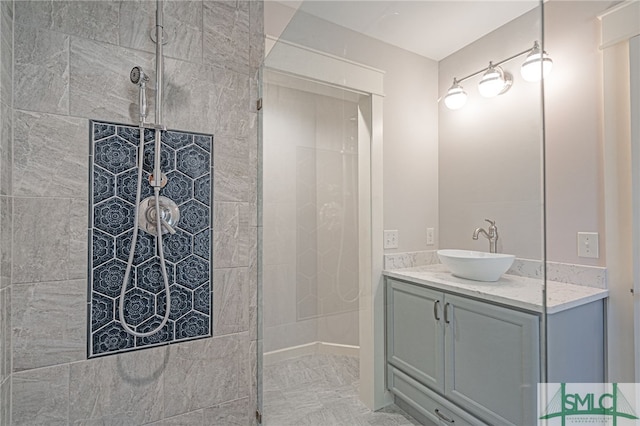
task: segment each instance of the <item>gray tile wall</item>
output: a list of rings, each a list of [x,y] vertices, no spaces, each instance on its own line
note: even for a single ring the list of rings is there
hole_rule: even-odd
[[[0,0],[0,244],[0,423],[9,425],[56,424],[143,424],[168,425],[251,424],[256,406],[257,322],[257,114],[255,108],[257,71],[263,56],[263,1],[165,1],[165,30],[170,40],[165,47],[164,102],[166,127],[215,135],[214,241],[213,326],[215,337],[90,360],[86,360],[87,252],[88,119],[130,123],[137,123],[137,88],[128,81],[130,68],[141,65],[155,81],[154,46],[147,35],[154,24],[155,1],[22,1]],[[149,117],[153,117],[155,106],[150,98]]]
[[[12,166],[11,168],[13,121],[12,115],[13,100],[12,96],[13,88],[13,1],[3,0],[0,4],[0,424],[5,425],[10,423],[11,379],[12,359],[11,346],[11,303],[12,235],[12,215],[13,201],[11,197],[12,191]]]

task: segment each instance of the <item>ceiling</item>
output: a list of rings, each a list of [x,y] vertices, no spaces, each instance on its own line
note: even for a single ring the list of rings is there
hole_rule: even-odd
[[[372,1],[368,0],[305,0],[301,2],[282,2],[325,20],[434,60],[440,60],[539,5],[539,1],[525,0],[504,0],[498,1],[476,0],[467,1],[447,0],[432,1],[426,0],[401,1],[387,0]]]

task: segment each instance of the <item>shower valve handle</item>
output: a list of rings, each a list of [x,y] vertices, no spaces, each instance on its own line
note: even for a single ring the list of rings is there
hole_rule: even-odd
[[[176,230],[163,218],[161,218],[161,223],[162,225],[171,235],[176,234]]]

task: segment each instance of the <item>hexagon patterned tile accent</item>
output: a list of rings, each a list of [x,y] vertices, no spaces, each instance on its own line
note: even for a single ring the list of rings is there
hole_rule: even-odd
[[[116,195],[121,198],[133,204],[135,203],[137,190],[138,171],[137,167],[135,168],[117,175],[116,180]],[[149,196],[153,195],[153,189],[149,183],[149,172],[143,171],[141,190],[141,200]]]
[[[193,178],[197,178],[209,172],[210,166],[210,156],[207,152],[195,145],[191,145],[177,151],[176,155],[178,168],[188,175]]]
[[[175,168],[175,151],[165,144],[161,144],[161,150],[160,163],[163,173],[167,173]],[[143,167],[146,172],[151,173],[153,172],[155,161],[155,145],[153,141],[145,144]]]
[[[194,244],[193,253],[205,259],[209,259],[210,255],[210,230],[206,230],[201,232],[195,235],[193,240]]]
[[[185,258],[196,251],[192,248],[192,239],[191,235],[181,230],[177,229],[175,234],[171,235],[165,235],[163,239],[164,243],[163,245],[165,257],[168,260],[172,262],[177,262]]]
[[[174,321],[168,320],[164,327],[159,331],[148,337],[136,338],[136,346],[140,347],[143,346],[147,346],[161,343],[170,342],[173,340],[174,332]],[[160,325],[162,318],[157,315],[139,326],[137,330],[144,333],[152,330],[156,328]]]
[[[198,288],[194,292],[194,308],[199,311],[205,314],[210,314],[210,307],[209,300],[211,299],[210,288],[208,283]]]
[[[157,257],[138,267],[137,286],[150,292],[156,294],[164,290],[164,281],[160,259]],[[166,273],[170,284],[174,282],[174,269],[171,263],[165,261],[166,267]]]
[[[114,175],[111,173],[99,167],[95,167],[93,175],[93,185],[94,201],[99,202],[107,199],[114,195],[114,187],[113,183],[114,179]]]
[[[113,173],[119,173],[134,167],[136,162],[136,151],[135,147],[117,136],[113,136],[95,143],[94,154],[96,164]]]
[[[210,204],[211,186],[210,178],[210,174],[205,175],[199,178],[194,181],[194,196],[196,199],[204,204],[208,205]]]
[[[126,267],[126,263],[113,259],[106,263],[93,269],[93,291],[113,298],[119,296],[124,278]]]
[[[184,339],[197,337],[209,332],[210,326],[210,322],[207,316],[195,312],[191,312],[176,322],[176,339],[184,340]]]
[[[112,352],[117,352],[126,349],[131,349],[134,345],[134,337],[126,332],[119,323],[113,322],[107,326],[100,330],[92,334],[92,348],[94,354],[104,354]]]
[[[145,233],[139,232],[136,243],[136,248],[134,252],[134,260],[133,265],[136,266],[154,257],[156,252],[156,244],[155,237]],[[117,237],[115,244],[115,254],[117,258],[127,263],[130,254],[133,231],[132,230]]]
[[[172,199],[180,206],[181,219],[174,235],[163,234],[163,248],[171,292],[169,320],[162,329],[147,337],[137,338],[125,331],[120,322],[119,313],[120,294],[127,264],[135,220],[135,200],[137,187],[139,131],[137,126],[91,121],[90,169],[92,178],[89,187],[89,201],[92,214],[89,232],[91,247],[89,258],[90,265],[87,351],[90,358],[203,337],[212,336],[212,301],[210,260],[212,239],[210,225],[212,192],[211,177],[213,161],[213,136],[169,130],[161,132],[162,144],[161,165],[168,182],[159,194]],[[147,332],[159,326],[166,311],[166,297],[156,237],[139,230],[126,294],[123,303],[125,320],[129,326],[139,332]],[[142,199],[153,195],[153,190],[148,181],[153,165],[155,131],[145,128],[144,141]]]
[[[117,134],[123,139],[128,141],[137,147],[139,143],[139,135],[140,135],[138,127],[124,126],[118,126],[117,130]],[[150,141],[154,139],[154,131],[150,129],[145,129],[144,137],[146,142]]]
[[[114,307],[113,299],[97,294],[92,301],[92,323],[91,325],[92,329],[99,329],[113,320],[114,315],[113,311]]]
[[[196,135],[195,134],[194,139],[195,144],[199,146],[205,150],[205,151],[210,152],[212,151],[212,146],[213,140],[212,136],[206,135]]]
[[[171,309],[169,319],[175,320],[192,311],[193,305],[192,301],[193,297],[193,292],[179,285],[172,285],[170,289],[171,300],[170,303]],[[158,298],[158,315],[162,316],[165,314],[166,304],[165,292],[163,291]]]
[[[193,198],[193,180],[178,171],[175,171],[167,174],[167,183],[164,189],[163,195],[171,199],[178,204],[181,204]]]
[[[116,126],[111,124],[96,123],[94,127],[94,138],[96,141],[104,138],[110,136],[115,135],[116,131]]]
[[[124,297],[124,316],[127,324],[136,326],[152,318],[154,314],[154,299],[153,295],[145,291],[136,288],[127,292]]]
[[[209,214],[210,209],[206,206],[194,200],[191,200],[181,206],[180,211],[181,215],[178,225],[188,232],[193,234],[201,231],[209,227]]]
[[[116,236],[133,227],[134,221],[134,206],[120,199],[114,197],[94,206],[94,226],[106,233]]]
[[[182,132],[178,132],[168,131],[162,133],[162,142],[166,144],[175,149],[183,148],[193,142],[194,135],[189,134]]]
[[[94,230],[93,235],[92,251],[93,259],[93,264],[97,266],[113,258],[114,250],[114,238],[107,234],[101,232],[97,230]]]
[[[181,284],[189,288],[194,289],[205,282],[209,279],[209,265],[207,261],[195,256],[192,256],[177,264],[176,273],[176,281]]]

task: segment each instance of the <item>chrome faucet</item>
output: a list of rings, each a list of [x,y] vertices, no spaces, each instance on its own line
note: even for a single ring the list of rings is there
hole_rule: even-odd
[[[487,219],[484,220],[489,223],[488,231],[482,228],[476,228],[473,233],[472,240],[478,240],[479,234],[483,234],[489,241],[490,249],[490,253],[497,253],[498,230],[496,225],[494,221]]]

